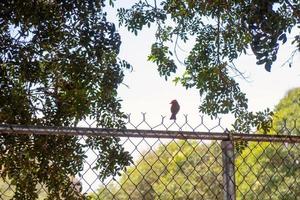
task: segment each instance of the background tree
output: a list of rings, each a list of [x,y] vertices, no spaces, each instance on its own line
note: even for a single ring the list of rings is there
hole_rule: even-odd
[[[249,147],[245,148],[241,155],[236,159],[237,175],[236,174],[238,188],[237,192],[238,198],[243,199],[296,199],[300,194],[298,189],[300,185],[298,178],[300,175],[300,159],[299,144],[270,143],[268,142],[250,142]],[[270,134],[292,135],[300,135],[299,118],[300,108],[299,104],[300,92],[300,88],[296,88],[289,91],[284,98],[281,99],[274,109],[274,116],[273,125]]]
[[[118,57],[121,41],[114,24],[106,21],[105,0],[85,1],[69,0],[63,1],[41,0],[19,0],[15,1],[0,1],[0,9],[0,123],[5,124],[40,125],[47,126],[75,126],[80,120],[89,119],[97,121],[97,126],[115,128],[124,128],[123,120],[125,116],[121,111],[120,100],[117,96],[117,89],[124,76],[123,72],[131,66]],[[130,164],[131,157],[119,143],[119,138],[88,137],[85,144],[79,141],[80,137],[58,136],[40,136],[29,135],[25,136],[7,135],[3,133],[0,137],[0,156],[1,178],[9,179],[16,189],[13,199],[37,199],[37,193],[36,185],[41,182],[48,189],[50,199],[74,198],[69,192],[70,176],[75,176],[83,167],[83,160],[85,156],[85,148],[91,148],[100,155],[96,165],[101,178],[116,174],[119,170]]]
[[[287,93],[284,98],[282,98],[278,104],[276,106],[274,110],[275,113],[273,123],[273,132],[276,133],[281,134],[296,135],[300,135],[300,88],[294,88],[287,92]]]
[[[106,187],[100,188],[96,193],[92,195],[92,199],[130,199],[157,199],[222,199],[223,195],[222,174],[222,160],[220,144],[216,142],[208,144],[190,140],[186,141],[182,140],[177,140],[158,146],[156,150],[150,152],[146,152],[136,161],[136,165],[128,168],[128,170],[121,175],[119,188],[114,182]]]
[[[275,61],[280,44],[287,42],[287,35],[292,29],[300,24],[300,3],[296,0],[252,0],[244,1],[206,0],[202,1],[190,0],[169,0],[153,1],[141,0],[128,9],[120,8],[119,13],[120,23],[136,34],[146,25],[157,24],[156,41],[152,46],[148,59],[157,64],[159,74],[166,79],[176,73],[177,67],[176,61],[179,41],[192,43],[193,47],[184,61],[185,71],[182,76],[176,77],[174,81],[179,82],[186,88],[197,88],[203,99],[201,99],[200,111],[213,117],[222,114],[233,113],[237,120],[234,124],[235,131],[248,132],[253,125],[267,132],[270,127],[270,117],[271,113],[269,109],[256,113],[248,111],[248,101],[245,94],[241,90],[234,77],[243,75],[233,63],[237,58],[251,49],[256,57],[258,65],[263,65],[267,71],[271,70],[272,63]],[[293,39],[299,51],[299,34]]]

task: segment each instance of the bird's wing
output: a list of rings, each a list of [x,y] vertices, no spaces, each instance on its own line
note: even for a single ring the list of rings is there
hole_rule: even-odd
[[[177,113],[179,110],[180,106],[177,104],[178,105],[174,104],[171,106],[171,112],[173,113]]]

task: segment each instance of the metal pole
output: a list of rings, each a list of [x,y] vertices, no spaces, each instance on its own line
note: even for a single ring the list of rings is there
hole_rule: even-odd
[[[235,190],[235,178],[234,159],[235,161],[234,154],[234,146],[232,141],[230,140],[222,140],[221,145],[222,150],[223,170],[224,193],[224,200],[234,200],[236,199]]]
[[[10,134],[19,135],[27,134],[32,135],[70,135],[74,136],[76,135],[93,136],[112,137],[110,136],[119,137],[125,137],[148,138],[160,138],[189,139],[212,140],[220,140],[243,141],[272,142],[277,142],[284,143],[282,142],[293,143],[300,143],[300,136],[292,135],[274,135],[260,134],[252,133],[254,134],[244,133],[233,133],[229,134],[226,130],[224,134],[224,132],[207,132],[164,130],[130,129],[117,129],[101,128],[79,127],[61,127],[20,125],[12,125],[14,124],[6,125],[0,124],[0,135],[6,135]]]

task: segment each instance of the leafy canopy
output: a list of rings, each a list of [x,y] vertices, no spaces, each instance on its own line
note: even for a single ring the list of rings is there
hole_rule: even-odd
[[[0,123],[5,124],[39,125],[56,126],[74,126],[81,120],[89,118],[96,121],[98,126],[116,128],[123,128],[125,115],[120,111],[121,107],[120,100],[117,96],[117,89],[124,76],[124,70],[130,68],[129,64],[118,58],[121,41],[120,36],[116,31],[115,25],[107,20],[106,16],[104,0],[86,1],[67,0],[63,1],[41,0],[0,1],[0,104]],[[101,179],[116,174],[119,170],[130,164],[131,157],[119,143],[119,138],[113,138],[87,137],[85,145],[81,142],[79,137],[55,136],[24,136],[0,135],[0,142],[1,149],[0,154],[1,177],[10,179],[12,184],[16,185],[15,199],[33,199],[37,198],[36,184],[43,183],[48,190],[52,199],[71,198],[71,194],[68,191],[69,182],[68,176],[74,176],[82,169],[85,156],[86,148],[91,148],[101,156],[97,162],[96,167],[99,171]]]
[[[119,13],[120,23],[136,34],[146,25],[157,24],[156,37],[157,41],[152,45],[149,60],[155,62],[158,67],[159,74],[167,79],[171,75],[175,73],[178,67],[176,63],[176,50],[179,41],[193,43],[193,47],[184,61],[185,73],[180,77],[175,78],[175,82],[179,82],[187,88],[197,88],[203,98],[200,107],[200,111],[213,117],[222,114],[233,113],[237,120],[233,127],[238,131],[249,131],[249,127],[254,125],[267,131],[270,127],[269,117],[272,113],[268,110],[256,113],[249,112],[247,107],[248,101],[245,95],[240,89],[239,85],[234,78],[236,75],[243,76],[238,67],[234,65],[234,61],[240,56],[250,50],[255,54],[258,65],[264,65],[266,70],[270,71],[275,60],[280,44],[287,42],[287,34],[291,32],[292,28],[300,25],[300,3],[296,0],[254,0],[242,1],[206,0],[202,1],[192,0],[171,0],[151,1],[141,0],[128,9],[120,8]],[[299,36],[296,36],[294,41],[298,48],[300,43]]]

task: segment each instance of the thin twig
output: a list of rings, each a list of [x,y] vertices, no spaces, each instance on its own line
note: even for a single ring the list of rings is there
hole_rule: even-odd
[[[174,51],[175,56],[177,60],[180,64],[184,65],[184,64],[179,58],[177,54],[177,50],[176,49],[178,45],[178,41],[179,35],[177,34],[175,42]]]
[[[235,73],[237,77],[240,77],[244,80],[248,82],[251,82],[247,79],[249,79],[249,77],[247,77],[244,75],[245,73],[240,71],[235,65],[233,62],[229,64],[228,63],[228,67]]]
[[[292,53],[291,52],[291,56],[280,66],[283,67],[287,64],[291,65],[293,62],[294,57],[295,55],[298,51],[298,49],[294,49]]]

